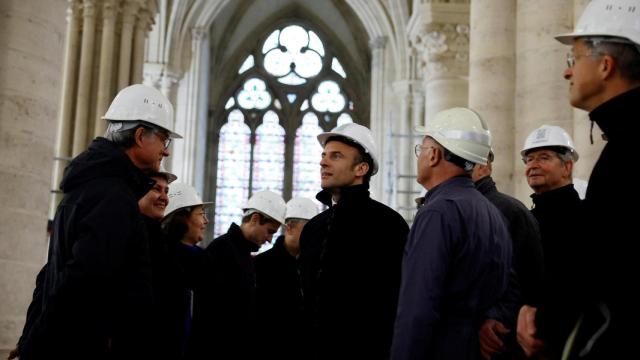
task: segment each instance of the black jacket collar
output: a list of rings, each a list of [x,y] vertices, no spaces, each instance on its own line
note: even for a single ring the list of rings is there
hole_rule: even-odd
[[[248,253],[255,252],[259,250],[260,246],[246,239],[243,235],[240,226],[234,223],[232,223],[229,228],[228,233],[229,233],[231,242],[242,251]]]
[[[637,132],[629,131],[629,127],[633,127],[637,128],[639,126],[636,120],[632,121],[626,121],[624,120],[637,113],[637,108],[640,103],[640,87],[637,87],[613,98],[600,105],[589,114],[590,119],[598,124],[600,128],[604,133],[608,140],[611,140],[620,137],[628,137],[635,136]]]
[[[358,185],[348,186],[341,189],[339,203],[347,202],[356,201],[369,198],[369,184],[360,184]],[[332,206],[332,197],[331,193],[327,190],[323,190],[316,195],[316,199],[317,199],[324,204],[330,207]]]
[[[485,194],[497,191],[497,188],[495,183],[491,177],[492,176],[487,176],[483,178],[482,178],[476,182],[474,184],[476,188],[480,193],[484,195]]]

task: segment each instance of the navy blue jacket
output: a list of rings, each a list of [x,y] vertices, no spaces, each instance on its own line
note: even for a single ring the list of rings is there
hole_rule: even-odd
[[[418,212],[410,232],[403,260],[402,281],[392,349],[392,359],[400,360],[411,359],[480,359],[478,331],[486,311],[496,303],[506,290],[511,266],[512,250],[511,240],[502,216],[498,209],[476,190],[469,176],[459,176],[450,179],[431,189],[426,195],[425,204]]]

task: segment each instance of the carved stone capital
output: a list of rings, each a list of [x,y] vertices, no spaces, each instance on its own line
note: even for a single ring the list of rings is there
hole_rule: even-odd
[[[96,7],[95,0],[83,0],[81,5],[82,11],[82,16],[86,18],[87,17],[94,17],[96,13]]]
[[[191,29],[192,39],[192,40],[198,42],[203,40],[207,38],[209,33],[209,29],[204,27],[194,27]]]
[[[376,49],[384,50],[389,39],[385,36],[378,36],[370,41],[369,44],[372,50],[378,50]]]

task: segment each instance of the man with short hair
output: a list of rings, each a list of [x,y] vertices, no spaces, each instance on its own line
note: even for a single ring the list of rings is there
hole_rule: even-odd
[[[132,85],[119,92],[103,118],[110,123],[104,136],[94,139],[87,150],[72,160],[60,185],[64,196],[56,211],[46,268],[43,278],[41,296],[32,300],[39,309],[37,318],[24,332],[18,351],[21,359],[71,359],[144,358],[149,352],[148,336],[151,324],[150,309],[153,303],[149,246],[143,221],[138,206],[138,201],[154,185],[147,175],[160,169],[160,161],[169,154],[167,147],[172,137],[181,137],[173,131],[173,107],[165,96],[156,89],[143,85]]]
[[[577,257],[576,252],[581,242],[576,233],[576,225],[580,220],[580,198],[572,183],[572,173],[573,167],[579,156],[568,133],[558,126],[543,125],[528,135],[521,153],[525,166],[525,173],[529,185],[535,193],[531,195],[534,206],[532,212],[538,222],[544,257],[544,281],[539,303],[525,305],[520,311],[520,317],[534,318],[529,331],[535,332],[536,342],[529,344],[520,337],[520,342],[527,355],[539,353],[552,358],[559,358],[566,340],[579,316],[576,276]]]
[[[475,189],[470,174],[475,164],[486,164],[491,144],[490,134],[484,122],[476,112],[466,108],[451,108],[438,113],[422,127],[416,130],[425,135],[421,145],[416,146],[418,181],[427,191],[424,204],[416,215],[405,250],[402,271],[402,283],[397,311],[391,358],[395,360],[414,359],[480,359],[479,328],[485,313],[494,306],[507,290],[512,254],[511,240],[500,211]]]
[[[260,334],[269,334],[262,337],[261,355],[269,359],[291,360],[300,359],[303,353],[303,340],[302,311],[303,304],[297,265],[297,260],[300,250],[299,239],[302,231],[308,221],[318,213],[318,205],[310,199],[301,197],[296,197],[287,202],[283,235],[279,236],[272,248],[256,256],[255,261],[259,328]]]
[[[284,221],[286,206],[281,196],[271,191],[266,190],[254,193],[243,208],[243,217],[240,226],[232,222],[227,233],[213,240],[206,249],[211,258],[212,271],[210,292],[212,295],[206,310],[206,317],[209,321],[209,348],[207,352],[212,358],[229,359],[249,359],[254,357],[257,353],[255,336],[261,336],[265,334],[256,334],[256,275],[252,256],[265,242],[270,241]]]
[[[329,208],[311,219],[303,229],[300,239],[299,265],[304,301],[306,323],[308,330],[305,334],[305,347],[308,352],[299,358],[309,359],[388,359],[393,330],[400,280],[401,260],[408,230],[407,222],[394,210],[369,197],[369,180],[378,170],[378,154],[370,129],[351,122],[317,136],[323,148],[320,169],[322,191],[315,197]]]
[[[480,337],[481,353],[485,359],[509,359],[518,358],[523,353],[516,341],[516,320],[519,309],[522,304],[538,304],[541,291],[543,274],[543,255],[538,224],[535,218],[522,202],[498,190],[491,176],[494,158],[494,152],[490,151],[486,165],[476,163],[470,176],[477,190],[499,209],[504,216],[512,240],[513,256],[512,267],[515,277],[511,279],[509,293],[498,305],[487,314],[480,330]]]
[[[569,83],[570,102],[572,106],[589,112],[589,117],[603,132],[607,142],[594,167],[589,179],[581,222],[585,228],[581,249],[582,266],[578,271],[581,275],[582,301],[586,307],[572,355],[585,359],[604,359],[623,358],[637,352],[636,345],[638,331],[629,331],[636,328],[639,321],[636,308],[640,300],[632,284],[637,283],[637,247],[633,234],[637,233],[637,211],[629,211],[623,203],[634,205],[640,203],[640,194],[615,175],[626,171],[633,164],[640,124],[637,117],[640,100],[640,25],[639,19],[640,0],[593,0],[587,5],[573,32],[557,36],[557,40],[572,47],[568,57],[568,67],[563,74]]]

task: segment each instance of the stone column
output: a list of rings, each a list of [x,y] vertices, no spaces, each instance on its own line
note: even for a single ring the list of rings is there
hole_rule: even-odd
[[[181,182],[192,184],[202,193],[203,188],[202,177],[197,174],[204,170],[204,148],[206,139],[208,68],[209,55],[208,51],[209,43],[209,28],[196,27],[191,30],[191,63],[185,79],[181,84],[179,98],[176,102],[176,112],[175,127],[177,132],[183,135],[183,139],[174,142],[172,159],[172,171],[177,175]],[[171,76],[164,76],[161,88],[163,92],[171,92],[174,80]],[[197,151],[202,148],[201,152]]]
[[[517,0],[516,71],[515,130],[515,149],[517,153],[514,161],[515,197],[529,204],[531,191],[524,176],[524,166],[519,155],[519,151],[523,145],[527,135],[534,129],[543,124],[559,125],[571,133],[573,128],[573,113],[567,99],[567,84],[562,75],[566,66],[565,55],[568,49],[553,38],[556,34],[570,31],[572,22],[573,3],[569,1],[545,0]]]
[[[425,2],[418,7],[419,11],[410,22],[410,37],[413,45],[421,55],[422,63],[422,75],[426,95],[425,112],[426,121],[438,112],[447,108],[458,106],[466,106],[468,101],[468,88],[469,10],[470,6],[468,0],[453,3],[441,1]]]
[[[91,98],[91,84],[93,69],[93,65],[95,38],[95,0],[83,0],[82,5],[82,36],[80,62],[76,100],[74,129],[73,134],[72,156],[76,156],[86,149],[88,142],[89,107]]]
[[[136,17],[140,4],[139,0],[125,0],[122,10],[122,29],[120,41],[120,53],[118,69],[118,78],[117,87],[118,91],[131,84],[130,80],[132,59],[133,33],[134,25]]]
[[[385,86],[384,72],[385,68],[385,50],[388,39],[382,35],[371,40],[369,44],[372,52],[371,69],[371,92],[370,125],[378,150],[379,169],[377,174],[371,178],[370,188],[372,197],[378,199],[382,199],[384,192],[384,180],[386,171],[384,158],[385,130],[385,118],[384,114],[385,102],[384,86]]]
[[[57,205],[61,199],[62,195],[59,189],[59,184],[62,179],[65,168],[71,158],[71,149],[73,129],[74,94],[77,83],[79,41],[80,7],[79,8],[80,0],[70,0],[67,12],[67,22],[63,71],[62,80],[62,88],[59,104],[57,131],[54,161],[54,166],[52,184],[52,199],[50,205],[48,218],[53,219]]]
[[[477,111],[488,124],[492,134],[492,147],[496,157],[493,167],[492,177],[496,182],[500,191],[510,194],[514,193],[513,179],[514,175],[514,159],[519,159],[514,144],[515,56],[516,4],[513,0],[473,0],[471,4],[470,28],[471,32],[470,43],[469,96],[469,107]]]
[[[135,27],[134,43],[133,48],[133,62],[131,78],[131,84],[137,84],[142,83],[143,79],[144,54],[145,52],[145,40],[148,33],[151,29],[151,26],[153,22],[153,14],[150,9],[144,9],[139,12]]]
[[[0,357],[7,358],[8,351],[14,348],[23,328],[27,307],[30,302],[35,282],[35,277],[45,261],[47,252],[46,226],[55,140],[56,122],[65,49],[65,28],[76,29],[75,10],[69,14],[69,23],[64,22],[67,5],[76,3],[62,0],[1,0],[0,5],[0,80],[0,165],[0,204],[0,300]]]
[[[95,112],[94,136],[102,136],[106,128],[106,121],[101,118],[105,113],[109,104],[113,97],[112,82],[112,77],[114,65],[115,30],[118,0],[105,0],[102,9],[102,15],[103,23],[100,56],[100,60],[98,84],[97,101]]]
[[[593,131],[593,145],[590,140],[591,122],[586,111],[573,108],[573,136],[574,144],[580,156],[579,160],[575,165],[573,174],[575,178],[579,178],[588,181],[593,167],[606,143],[602,138],[602,132],[596,124],[594,124]],[[574,0],[574,5],[573,20],[572,27],[577,22],[589,0]],[[570,47],[564,46],[565,52],[570,52]],[[565,80],[565,88],[568,89],[568,81]],[[568,91],[567,89],[566,100],[568,104]]]

